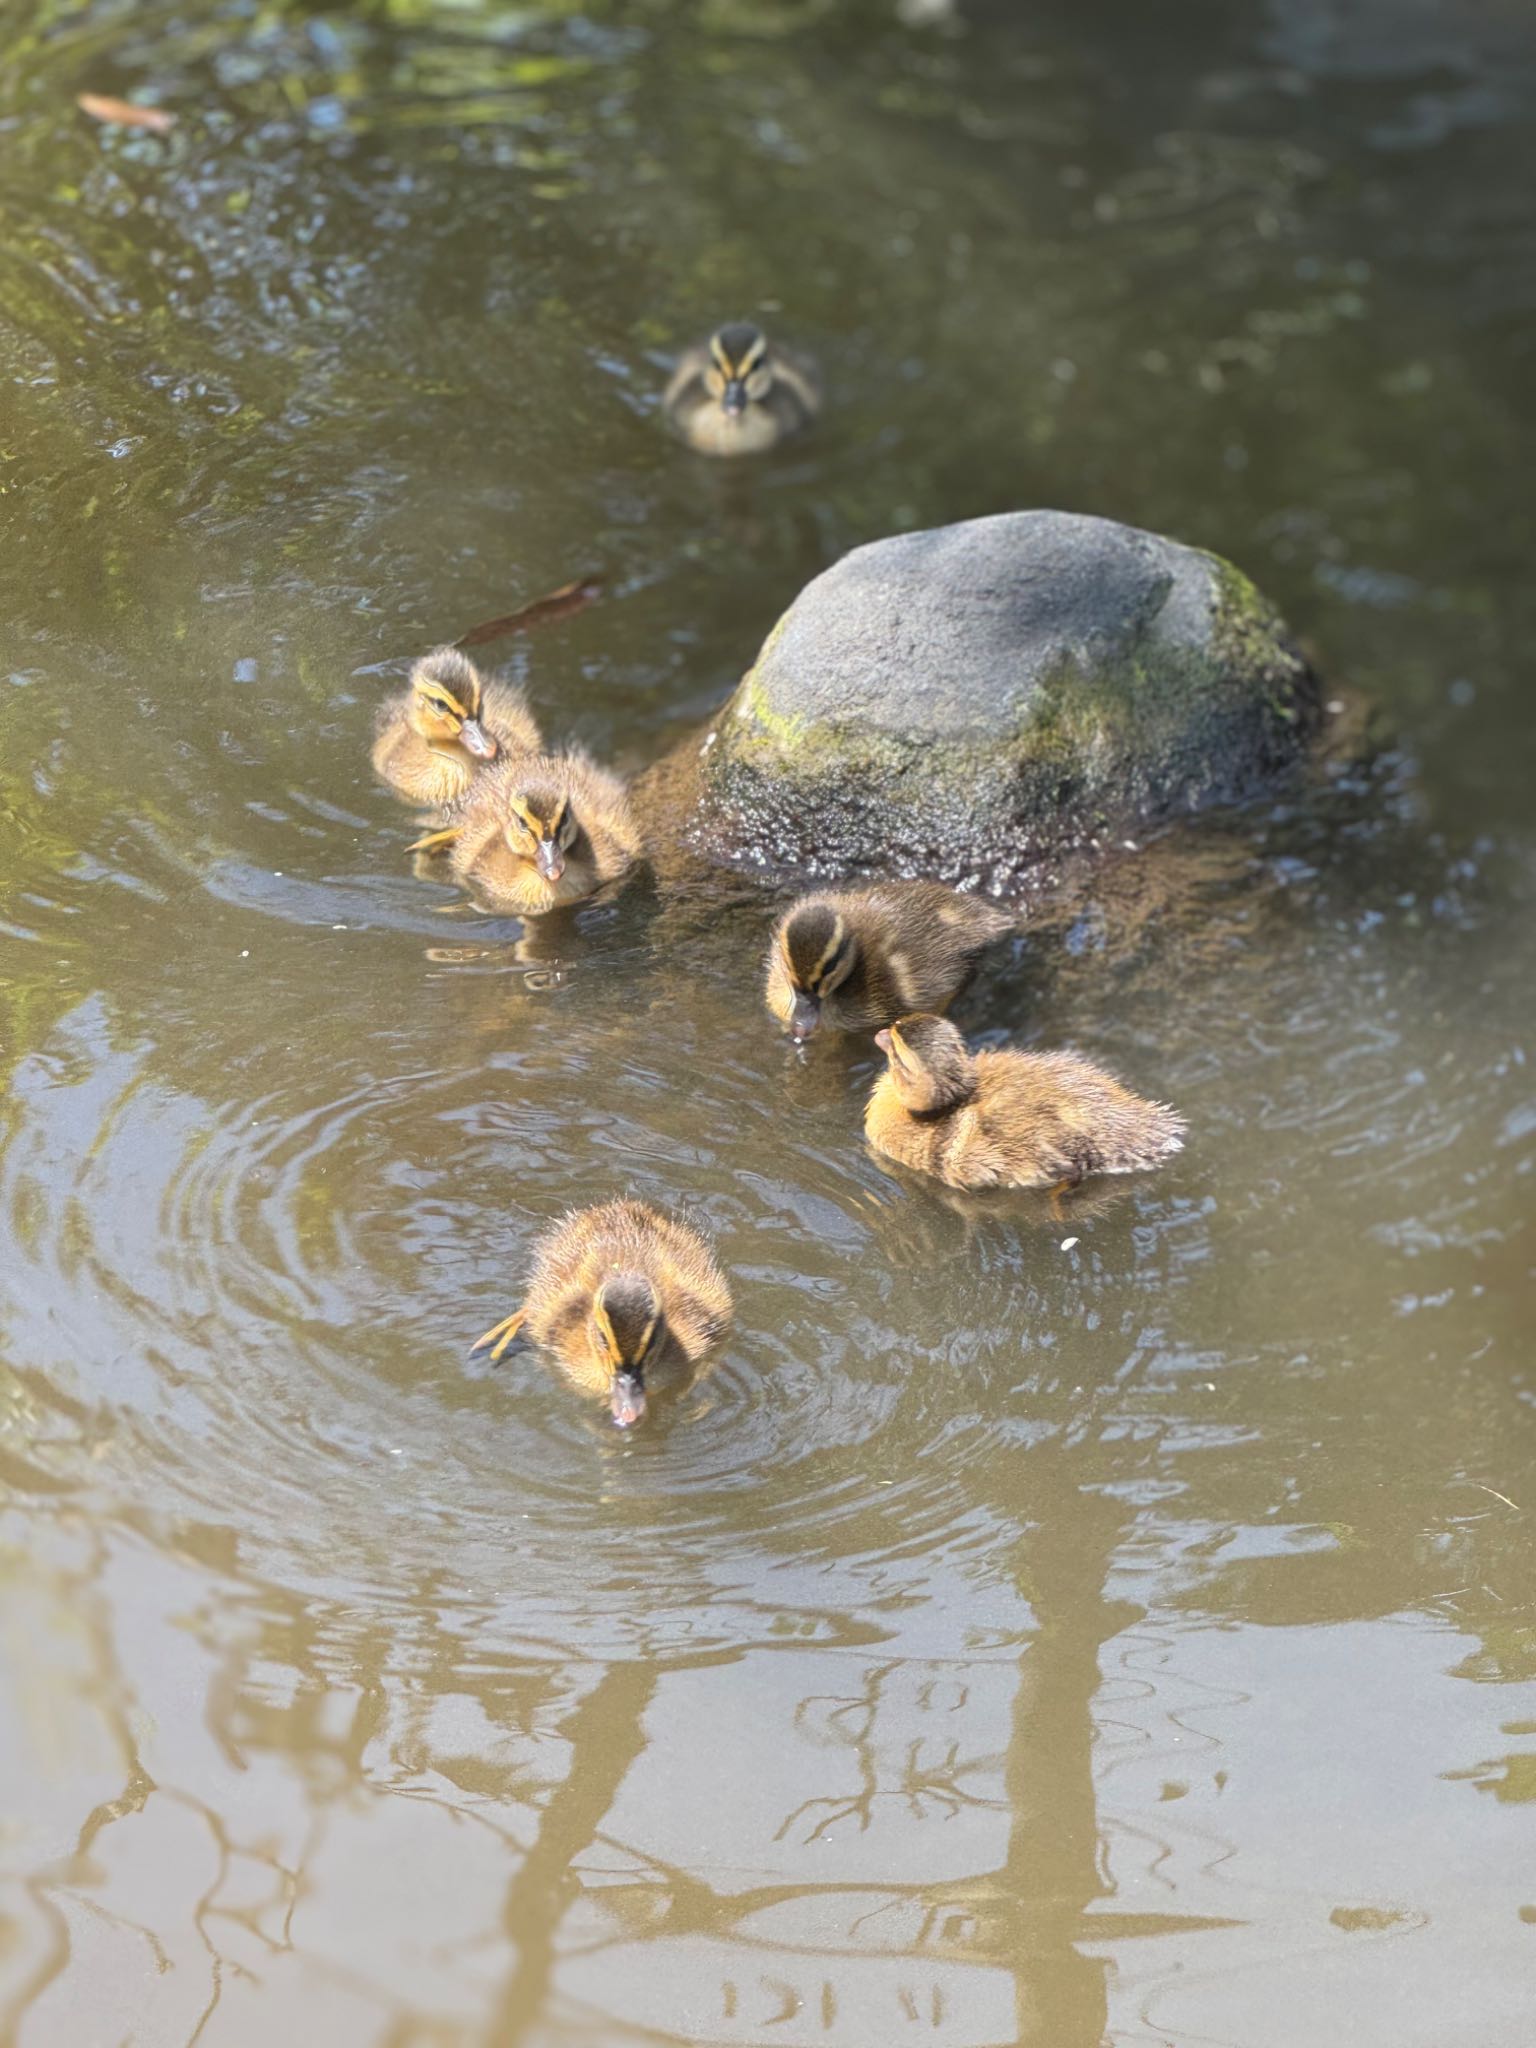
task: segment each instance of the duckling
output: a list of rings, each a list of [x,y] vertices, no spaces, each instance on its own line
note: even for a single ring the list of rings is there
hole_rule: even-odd
[[[936,1015],[904,1015],[875,1037],[889,1064],[872,1091],[865,1117],[865,1133],[873,1149],[956,1188],[1074,1186],[1087,1175],[1151,1169],[1182,1148],[1185,1121],[1167,1106],[1136,1097],[1105,1071],[1072,1052],[1030,1053],[1012,1049],[971,1053],[955,1025]]]
[[[444,827],[413,843],[412,853],[446,849],[453,877],[490,909],[518,914],[540,913],[584,900],[605,883],[623,876],[640,853],[642,841],[621,780],[598,766],[583,751],[515,758],[482,773],[465,796],[446,810]]]
[[[873,1029],[914,1008],[941,1010],[959,990],[983,947],[1016,925],[1016,919],[998,906],[931,881],[886,881],[855,891],[808,894],[791,905],[776,925],[767,960],[766,1003],[798,1043],[821,1027],[850,1032]]]
[[[538,754],[543,739],[521,691],[511,684],[485,680],[471,659],[452,646],[443,646],[414,663],[407,691],[382,707],[371,760],[375,773],[407,801],[427,806],[442,806],[464,795],[482,764],[494,763],[500,755]]]
[[[819,411],[822,394],[811,364],[770,343],[761,330],[749,322],[729,323],[682,355],[664,394],[663,406],[680,434],[698,451],[718,457],[762,452],[805,427]]]
[[[615,1424],[626,1429],[643,1418],[652,1386],[684,1379],[726,1332],[732,1319],[732,1297],[708,1243],[693,1228],[641,1201],[619,1200],[569,1213],[541,1235],[534,1246],[532,1269],[524,1305],[484,1334],[471,1349],[493,1346],[491,1357],[498,1361],[524,1327],[578,1391],[607,1400]]]

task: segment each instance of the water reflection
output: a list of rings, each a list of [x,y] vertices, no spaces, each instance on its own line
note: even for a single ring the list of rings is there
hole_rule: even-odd
[[[1369,33],[1289,1],[1152,18],[1134,7],[969,9],[926,30],[877,5],[497,9],[385,0],[338,14],[225,0],[151,14],[28,5],[1,93],[7,606],[1,625],[0,1561],[4,1576],[0,2039],[244,2043],[986,2042],[1523,2040],[1531,1935],[1527,1798],[1536,1697],[1528,1347],[1529,1017],[1528,580],[1529,83],[1487,11]],[[403,819],[366,772],[372,710],[417,652],[581,573],[605,578],[597,603],[497,649],[551,731],[641,768],[716,703],[792,590],[855,540],[1031,501],[1120,514],[1230,551],[1315,635],[1328,672],[1377,699],[1396,751],[1248,819],[1129,850],[992,957],[957,1013],[972,1034],[1080,1046],[1188,1108],[1192,1143],[1167,1177],[1050,1204],[952,1201],[880,1169],[859,1143],[867,1049],[784,1046],[759,1002],[767,885],[664,869],[554,929],[477,916],[407,865]],[[512,1297],[532,1238],[566,1204],[625,1192],[683,1207],[719,1238],[739,1321],[719,1368],[644,1435],[623,1442],[526,1359],[489,1371],[464,1350]],[[669,351],[723,312],[757,312],[823,359],[833,399],[815,438],[742,476],[690,460],[655,418]],[[181,115],[166,140],[84,123],[77,91],[129,92]]]

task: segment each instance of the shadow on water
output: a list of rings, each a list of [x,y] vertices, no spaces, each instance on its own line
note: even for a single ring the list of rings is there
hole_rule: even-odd
[[[0,2039],[27,2048],[332,2041],[383,2048],[691,2042],[1191,2043],[1524,2048],[1535,1900],[1528,1877],[1536,1666],[1532,1533],[1529,685],[1533,75],[1524,23],[1496,5],[1036,7],[714,0],[706,7],[25,3],[0,78],[0,514],[9,584],[0,624],[0,1573],[3,1583]],[[992,952],[956,1014],[987,1042],[1076,1043],[1186,1112],[1192,1137],[1173,1167],[1066,1203],[952,1200],[880,1168],[859,1142],[867,1046],[786,1047],[759,1004],[768,883],[653,873],[554,928],[482,916],[407,863],[408,822],[367,775],[372,708],[418,652],[579,576],[602,577],[596,602],[490,650],[556,734],[640,769],[716,707],[798,585],[874,534],[1031,503],[1115,514],[1230,553],[1279,601],[1341,686],[1380,705],[1387,757],[1241,817],[1122,849]],[[567,1204],[627,1191],[681,1208],[714,1232],[738,1297],[735,1335],[705,1380],[626,1442],[523,1355],[491,1370],[465,1350],[512,1302],[533,1236]],[[832,394],[824,431],[728,475],[668,443],[655,404],[670,351],[725,312],[756,314],[819,355]],[[168,137],[89,122],[82,91],[175,110]]]

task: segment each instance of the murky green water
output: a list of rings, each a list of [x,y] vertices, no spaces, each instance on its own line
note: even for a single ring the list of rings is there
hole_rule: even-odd
[[[0,1303],[0,2038],[27,2048],[399,2048],[648,2042],[1524,2048],[1536,1961],[1536,1434],[1530,1344],[1533,527],[1536,65],[1519,6],[995,5],[955,25],[902,26],[884,6],[732,0],[696,6],[13,4],[0,83],[0,996],[5,1004]],[[550,728],[639,766],[718,701],[789,594],[844,547],[884,531],[1031,503],[1110,513],[1226,550],[1275,595],[1333,674],[1376,695],[1402,746],[1377,776],[1127,860],[1086,907],[995,960],[960,1012],[970,1028],[1083,1046],[1189,1115],[1188,1153],[1099,1211],[971,1216],[881,1174],[857,1143],[864,1051],[794,1058],[755,1005],[763,911],[740,886],[707,917],[640,881],[547,960],[405,871],[403,819],[365,767],[372,706],[413,654],[580,572],[607,578],[603,602],[504,651]],[[510,1306],[531,1236],[565,1204],[627,1190],[688,1205],[714,1228],[737,1288],[738,1330],[715,1376],[627,1441],[520,1358],[497,1373],[465,1362],[465,1343]],[[721,475],[670,445],[654,413],[667,352],[718,315],[765,310],[822,359],[833,397],[825,432],[748,475]],[[182,116],[170,139],[93,126],[78,91],[156,99]]]

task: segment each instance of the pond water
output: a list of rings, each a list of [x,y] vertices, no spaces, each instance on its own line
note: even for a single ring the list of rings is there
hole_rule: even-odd
[[[27,2048],[728,2044],[1525,2048],[1536,1969],[1536,1435],[1529,1285],[1536,1076],[1530,1041],[1536,73],[1527,11],[1510,0],[912,7],[791,0],[548,4],[12,1],[0,90],[0,753],[3,1148],[0,1152],[0,2039]],[[1390,739],[1374,770],[1126,856],[1078,907],[996,953],[957,1013],[972,1032],[1086,1049],[1189,1116],[1187,1153],[1106,1203],[973,1214],[880,1172],[858,1140],[868,1048],[789,1050],[757,1002],[767,902],[748,880],[681,902],[644,877],[557,942],[472,913],[406,867],[407,821],[366,768],[373,706],[421,650],[580,574],[605,583],[588,610],[495,648],[553,731],[639,768],[718,704],[793,591],[860,539],[1027,504],[1113,514],[1229,553],[1279,601],[1330,677],[1375,699]],[[565,1205],[627,1191],[682,1205],[716,1233],[739,1315],[717,1371],[627,1439],[520,1356],[490,1369],[466,1345],[513,1304],[531,1239]],[[744,474],[713,469],[668,441],[655,404],[670,352],[719,316],[756,312],[820,358],[832,397],[823,432]],[[169,137],[91,123],[77,93],[127,94],[177,111]]]

